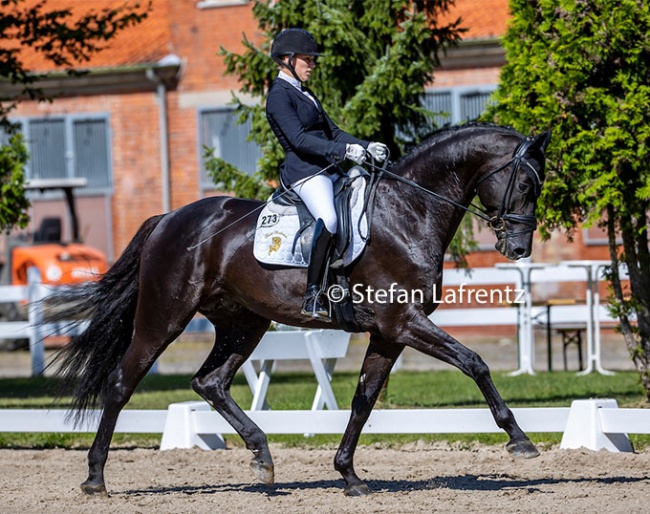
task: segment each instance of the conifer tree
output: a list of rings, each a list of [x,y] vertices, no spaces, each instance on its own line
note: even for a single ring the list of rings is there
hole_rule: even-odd
[[[270,86],[279,71],[269,56],[272,39],[284,28],[295,27],[304,28],[314,35],[323,54],[310,80],[309,86],[321,100],[325,109],[336,124],[357,137],[384,142],[390,147],[392,160],[399,157],[406,145],[415,143],[433,128],[430,116],[420,104],[425,85],[431,81],[442,50],[460,39],[460,21],[439,25],[437,19],[453,2],[448,0],[408,1],[380,0],[283,0],[279,2],[265,0],[254,2],[253,13],[264,39],[259,46],[244,37],[245,52],[238,54],[222,48],[228,71],[240,80],[241,92],[260,100],[254,105],[245,105],[239,98],[234,99],[242,120],[250,117],[252,124],[251,138],[261,147],[263,156],[258,164],[258,174],[251,176],[212,156],[209,148],[205,152],[206,167],[220,187],[234,192],[237,196],[265,198],[268,193],[268,183],[275,184],[284,154],[271,131],[265,116],[264,101]]]

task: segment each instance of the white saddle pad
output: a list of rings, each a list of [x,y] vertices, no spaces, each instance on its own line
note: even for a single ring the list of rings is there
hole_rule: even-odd
[[[256,227],[254,243],[254,256],[259,262],[278,266],[303,267],[308,267],[308,256],[303,256],[302,248],[300,240],[296,241],[296,235],[300,228],[299,217],[295,206],[280,206],[273,203],[269,200],[259,215]],[[351,205],[351,223],[353,234],[352,240],[343,258],[343,265],[346,266],[356,260],[365,247],[368,236],[368,225],[365,212],[362,217],[366,181],[363,176],[359,176],[352,182]]]

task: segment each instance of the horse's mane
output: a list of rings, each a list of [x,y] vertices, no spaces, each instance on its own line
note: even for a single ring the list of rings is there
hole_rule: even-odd
[[[476,130],[485,130],[487,129],[512,134],[519,134],[515,129],[509,126],[498,125],[493,123],[472,121],[461,125],[448,126],[434,131],[422,142],[412,148],[394,164],[393,169],[396,172],[404,166],[408,166],[424,154],[426,154],[432,147],[440,145],[449,139],[455,137],[460,133]]]

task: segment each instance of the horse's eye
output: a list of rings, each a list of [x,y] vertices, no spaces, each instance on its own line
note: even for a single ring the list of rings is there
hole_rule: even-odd
[[[526,192],[527,194],[530,189],[530,186],[527,184],[523,183],[519,183],[518,186],[518,188],[520,192],[525,194]]]

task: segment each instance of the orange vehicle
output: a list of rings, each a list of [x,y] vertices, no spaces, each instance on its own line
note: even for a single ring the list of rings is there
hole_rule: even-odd
[[[94,280],[107,269],[106,257],[102,252],[79,243],[71,243],[65,244],[53,242],[36,242],[29,246],[14,246],[11,251],[11,285],[27,285],[27,268],[34,267],[40,270],[42,283],[52,285],[67,285]]]
[[[31,267],[35,267],[40,271],[42,283],[50,285],[68,285],[97,279],[109,268],[105,254],[99,250],[82,244],[79,234],[79,224],[74,199],[74,189],[86,186],[86,179],[38,179],[27,182],[26,189],[39,191],[60,190],[64,192],[67,205],[71,230],[71,241],[62,241],[62,221],[60,217],[47,217],[43,218],[38,229],[32,234],[23,234],[6,238],[2,267],[0,269],[0,285],[27,285],[27,270]],[[14,321],[26,319],[26,309],[22,305],[7,303],[0,303],[0,321]],[[25,341],[0,339],[0,349],[13,349],[24,346]]]

